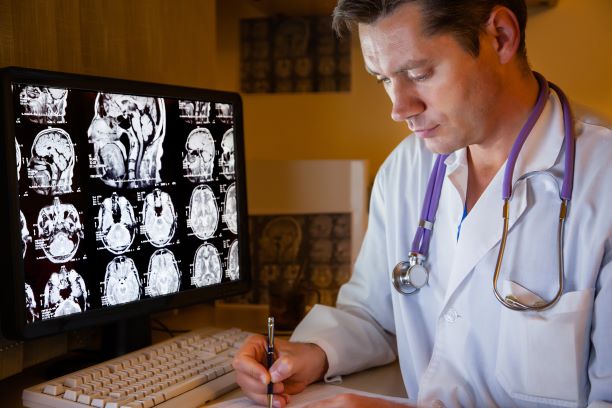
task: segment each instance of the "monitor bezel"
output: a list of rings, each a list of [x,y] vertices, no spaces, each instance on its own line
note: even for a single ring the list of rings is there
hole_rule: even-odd
[[[167,310],[214,300],[243,293],[249,290],[251,283],[249,257],[248,221],[242,98],[235,92],[138,81],[16,67],[0,68],[0,131],[4,148],[3,163],[0,167],[0,191],[8,193],[0,205],[0,220],[4,221],[6,238],[1,251],[6,267],[2,272],[5,284],[1,290],[1,322],[3,335],[8,338],[29,339],[76,330],[81,328],[103,325]],[[95,92],[122,93],[137,95],[181,99],[190,99],[232,104],[234,112],[234,145],[236,189],[241,198],[237,201],[240,278],[235,281],[224,282],[213,286],[189,289],[183,292],[157,297],[140,299],[136,302],[90,310],[78,314],[26,323],[25,282],[21,244],[20,240],[15,238],[20,237],[19,193],[15,147],[15,116],[11,83],[28,83],[43,86],[68,88]]]

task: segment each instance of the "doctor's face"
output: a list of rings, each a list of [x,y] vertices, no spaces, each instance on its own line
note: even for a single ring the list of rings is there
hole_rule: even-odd
[[[384,87],[392,102],[392,118],[396,121],[405,121],[416,136],[422,138],[430,150],[439,153],[448,153],[469,145],[482,143],[495,125],[494,107],[497,89],[501,84],[495,71],[498,59],[491,45],[481,40],[480,56],[475,57],[467,52],[452,35],[444,33],[426,37],[422,32],[422,21],[420,8],[411,2],[398,7],[393,13],[370,24],[359,24],[359,35],[366,68]]]

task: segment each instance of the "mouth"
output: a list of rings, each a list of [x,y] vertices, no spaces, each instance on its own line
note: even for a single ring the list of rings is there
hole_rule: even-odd
[[[428,138],[433,137],[436,130],[438,129],[439,125],[435,125],[435,126],[429,128],[413,129],[413,131],[417,136],[417,137],[425,139]]]

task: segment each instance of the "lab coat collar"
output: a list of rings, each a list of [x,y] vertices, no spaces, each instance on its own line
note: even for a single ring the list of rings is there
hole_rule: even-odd
[[[444,303],[446,304],[463,281],[488,252],[497,245],[501,238],[503,222],[502,215],[502,187],[505,165],[500,169],[463,222],[452,269],[449,279]],[[546,105],[541,115],[524,144],[518,157],[513,176],[513,183],[524,174],[533,171],[550,169],[556,162],[563,144],[563,120],[561,104],[555,93],[551,92]],[[446,176],[464,200],[461,204],[464,205],[467,188],[467,150],[464,148],[448,156],[445,162],[447,166]],[[519,183],[515,189],[509,207],[510,211],[509,230],[520,217],[527,206],[527,192],[526,183]]]

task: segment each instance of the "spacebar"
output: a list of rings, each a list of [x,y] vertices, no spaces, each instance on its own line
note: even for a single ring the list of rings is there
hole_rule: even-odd
[[[203,405],[207,402],[217,398],[226,393],[238,387],[235,381],[235,373],[232,371],[221,376],[211,381],[205,383],[169,399],[156,407],[166,408],[185,407],[199,407]],[[168,395],[169,396],[173,394],[172,390]]]

